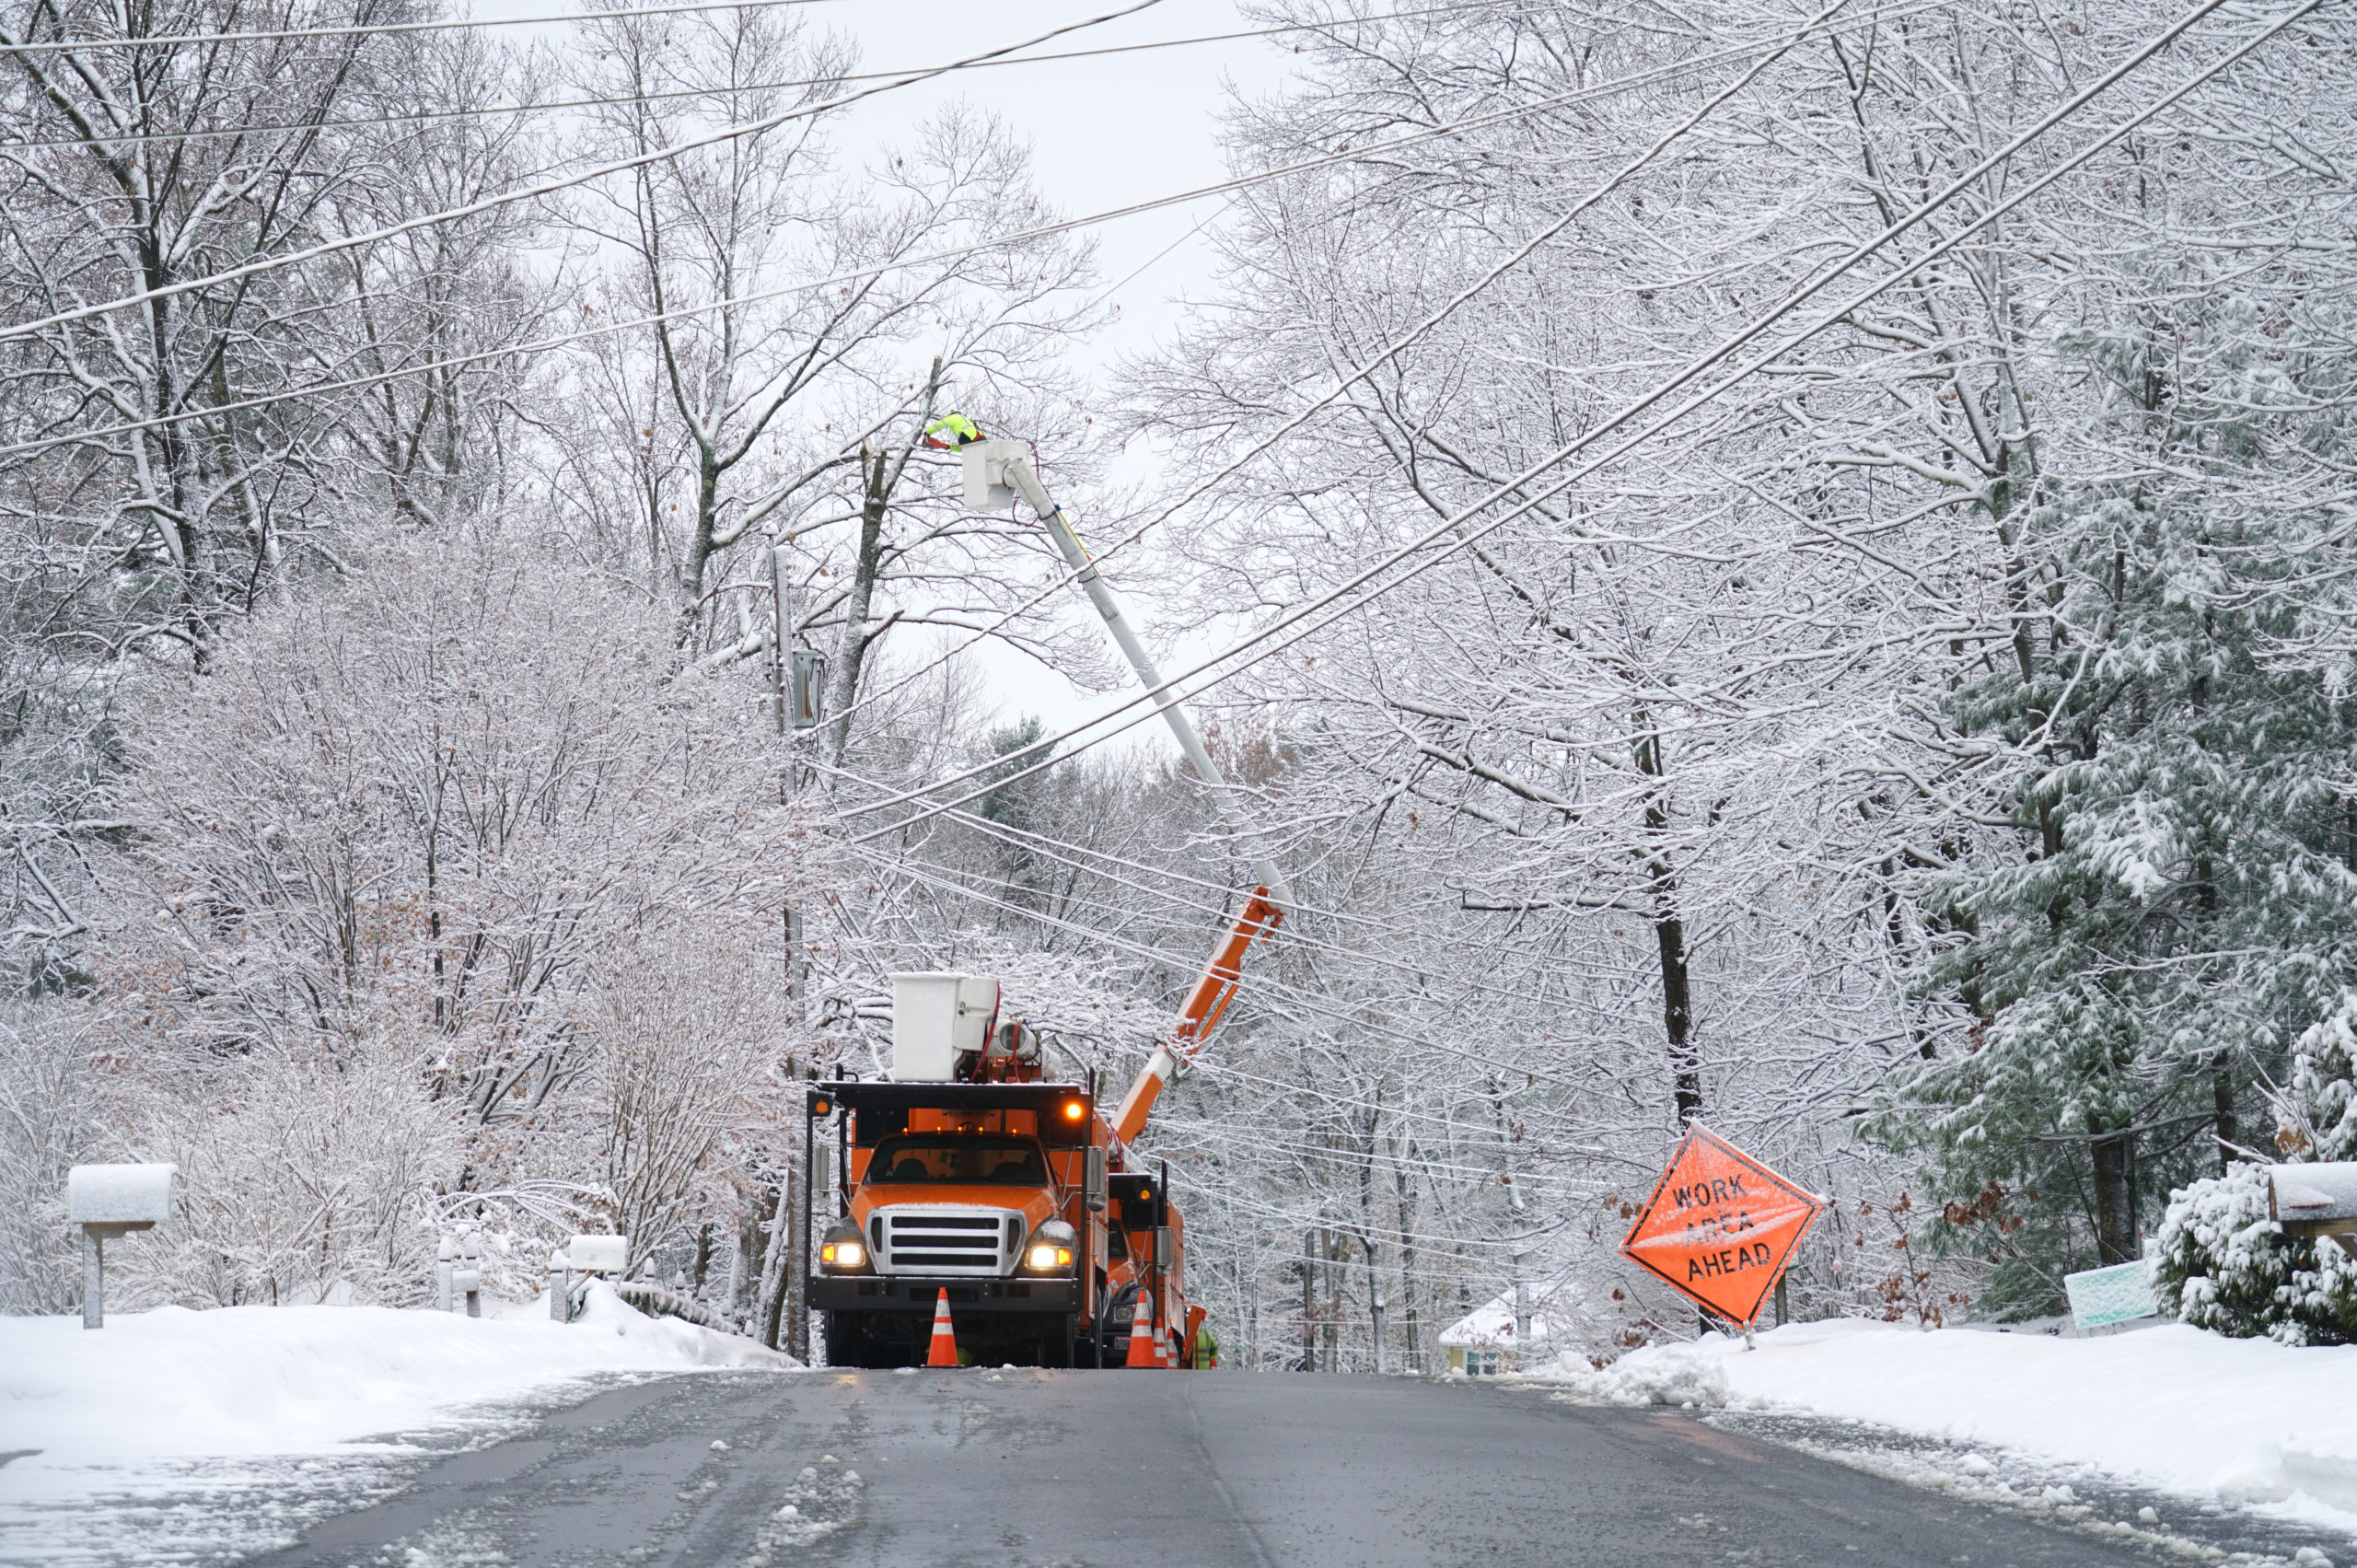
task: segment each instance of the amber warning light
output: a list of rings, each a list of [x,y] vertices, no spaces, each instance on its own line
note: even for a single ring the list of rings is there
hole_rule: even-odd
[[[1066,1121],[1080,1121],[1086,1114],[1086,1108],[1083,1101],[1076,1099],[1070,1099],[1062,1103],[1062,1114]]]

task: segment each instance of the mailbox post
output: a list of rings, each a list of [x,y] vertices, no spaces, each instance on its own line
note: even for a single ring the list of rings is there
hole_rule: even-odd
[[[551,1317],[557,1322],[571,1321],[576,1290],[585,1289],[589,1278],[598,1274],[619,1274],[626,1265],[628,1250],[627,1237],[612,1235],[575,1235],[567,1248],[555,1250],[551,1259]]]
[[[115,1164],[75,1166],[69,1171],[67,1202],[69,1223],[81,1226],[83,1237],[83,1323],[87,1330],[103,1325],[103,1276],[105,1242],[131,1232],[147,1230],[170,1220],[177,1166],[170,1164]]]
[[[436,1267],[437,1309],[451,1313],[462,1301],[467,1317],[481,1318],[482,1238],[478,1230],[469,1230],[455,1237],[445,1236],[438,1244]]]

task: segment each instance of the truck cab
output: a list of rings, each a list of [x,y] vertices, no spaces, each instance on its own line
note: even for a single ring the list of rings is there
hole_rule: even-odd
[[[961,1360],[1051,1366],[1123,1365],[1138,1301],[1164,1330],[1175,1366],[1184,1351],[1183,1228],[1157,1178],[1136,1176],[1087,1084],[1045,1080],[1037,1039],[1018,1021],[999,1020],[997,982],[961,975],[896,975],[892,1077],[812,1084],[807,1099],[813,1139],[822,1122],[833,1135],[835,1159],[809,1303],[822,1317],[829,1365],[872,1367],[923,1364],[937,1303],[946,1291]]]

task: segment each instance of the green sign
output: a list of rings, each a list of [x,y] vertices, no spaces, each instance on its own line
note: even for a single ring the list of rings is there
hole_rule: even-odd
[[[2070,1274],[2064,1280],[2073,1320],[2082,1330],[2157,1315],[2159,1308],[2142,1260]]]

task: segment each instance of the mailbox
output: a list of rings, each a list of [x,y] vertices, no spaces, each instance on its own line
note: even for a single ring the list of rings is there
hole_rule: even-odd
[[[624,1237],[613,1235],[579,1235],[572,1237],[567,1255],[568,1268],[576,1272],[621,1272],[627,1263],[627,1242]]]
[[[2270,1214],[2288,1236],[2309,1237],[2357,1236],[2357,1161],[2268,1167]]]
[[[105,1242],[128,1233],[147,1230],[170,1221],[177,1167],[170,1163],[78,1165],[69,1170],[67,1188],[68,1223],[81,1227],[83,1237],[83,1318],[86,1330],[103,1326],[103,1279]]]
[[[143,1229],[170,1221],[177,1165],[161,1163],[75,1166],[69,1171],[67,1202],[69,1224],[87,1225],[98,1225]]]

